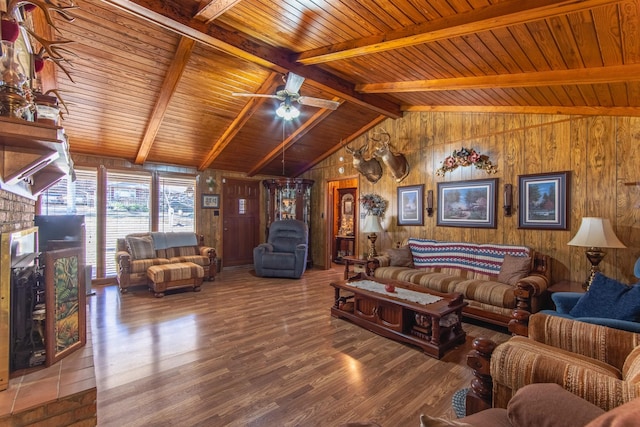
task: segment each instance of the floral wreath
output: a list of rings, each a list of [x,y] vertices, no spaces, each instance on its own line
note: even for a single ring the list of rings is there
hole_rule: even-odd
[[[444,161],[442,162],[443,166],[435,171],[437,175],[444,176],[446,172],[449,172],[454,170],[460,166],[467,166],[474,165],[478,169],[486,170],[487,174],[496,173],[496,166],[493,166],[488,156],[479,154],[476,150],[462,147],[460,150],[454,150],[451,156],[446,157]]]
[[[383,199],[380,195],[373,193],[365,194],[360,197],[359,201],[365,210],[367,215],[383,216],[386,210],[387,206],[387,201]]]

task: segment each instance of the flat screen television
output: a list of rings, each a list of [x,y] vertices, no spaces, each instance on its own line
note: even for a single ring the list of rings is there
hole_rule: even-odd
[[[84,215],[35,215],[35,224],[38,228],[38,238],[39,248],[42,252],[63,247],[78,246],[82,246],[83,244],[85,221]]]

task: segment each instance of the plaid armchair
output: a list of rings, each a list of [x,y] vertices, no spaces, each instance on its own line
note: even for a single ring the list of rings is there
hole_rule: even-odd
[[[496,347],[491,356],[490,369],[493,386],[493,407],[505,408],[518,389],[532,383],[557,383],[565,389],[607,411],[623,404],[640,395],[640,334],[542,313],[535,313],[529,319],[529,337],[514,336],[508,341]]]

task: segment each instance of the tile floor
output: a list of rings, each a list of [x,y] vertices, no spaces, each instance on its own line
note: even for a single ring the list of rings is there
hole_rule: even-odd
[[[90,328],[87,326],[87,341],[86,345],[51,366],[47,368],[31,369],[24,372],[15,372],[11,374],[8,389],[0,392],[0,418],[10,414],[14,414],[40,406],[48,402],[54,401],[96,387],[96,385]]]

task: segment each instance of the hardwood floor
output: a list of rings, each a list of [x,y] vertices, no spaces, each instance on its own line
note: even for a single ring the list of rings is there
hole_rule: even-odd
[[[174,290],[158,300],[144,287],[133,288],[122,296],[115,286],[97,287],[89,302],[98,395],[98,425],[106,426],[336,426],[348,421],[376,421],[384,427],[419,425],[420,413],[454,418],[450,400],[455,391],[468,385],[472,375],[464,360],[473,338],[484,335],[501,343],[510,337],[505,332],[466,323],[467,341],[440,360],[433,359],[415,348],[384,338],[343,320],[332,318],[329,313],[333,300],[333,290],[328,283],[342,278],[342,266],[334,270],[309,270],[301,280],[256,278],[249,268],[224,269],[213,282],[205,282],[201,292]]]

